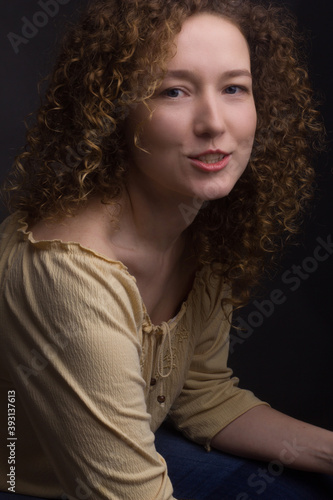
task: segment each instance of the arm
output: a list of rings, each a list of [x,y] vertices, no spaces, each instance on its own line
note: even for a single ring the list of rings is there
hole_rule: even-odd
[[[276,460],[289,467],[298,469],[330,474],[333,474],[333,432],[311,425],[295,419],[266,406],[258,406],[246,412],[220,431],[211,441],[211,445],[215,448],[225,452],[249,458],[269,461]]]
[[[223,277],[212,278],[208,273],[208,277],[204,275],[193,309],[192,325],[189,319],[189,326],[193,343],[193,350],[188,357],[191,361],[186,376],[186,381],[180,394],[173,405],[169,414],[177,428],[183,432],[188,438],[210,449],[211,440],[218,432],[247,411],[256,406],[266,404],[254,396],[252,392],[239,388],[237,378],[233,376],[233,372],[227,365],[229,346],[229,338],[230,324],[226,317],[227,311],[221,308],[221,299],[230,293],[229,288],[224,285]]]
[[[43,455],[27,448],[23,434],[18,441],[25,462],[30,461],[32,468],[37,469],[36,464],[48,461],[49,465],[43,464],[46,477],[52,468],[52,488],[60,488],[73,500],[77,497],[81,487],[96,500],[107,500],[114,498],[172,500],[172,489],[164,460],[155,450],[153,433],[150,428],[150,416],[147,412],[144,394],[145,383],[141,375],[140,364],[141,347],[139,326],[141,313],[137,289],[131,279],[105,261],[80,252],[41,252],[32,252],[32,259],[25,269],[25,280],[21,280],[22,268],[14,265],[6,282],[5,295],[8,304],[3,310],[8,331],[6,342],[6,363],[12,375],[17,396],[24,404],[25,410],[43,449]],[[25,419],[20,414],[21,428]],[[24,263],[31,257],[25,254]],[[27,486],[19,484],[21,490]],[[37,481],[32,487],[38,488]]]

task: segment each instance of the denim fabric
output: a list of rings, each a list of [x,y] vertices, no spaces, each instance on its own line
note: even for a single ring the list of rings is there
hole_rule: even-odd
[[[39,498],[30,496],[15,494],[17,493],[12,493],[0,492],[0,500],[50,500],[48,499],[40,499],[42,498],[38,497]]]
[[[180,433],[176,431],[168,424],[164,424],[156,433],[156,447],[158,451],[165,459],[167,463],[170,477],[174,487],[174,496],[180,500],[322,500],[333,500],[333,477],[325,475],[291,470],[284,468],[281,463],[275,462],[267,463],[238,458],[215,450],[208,452],[202,447],[185,439]]]
[[[267,463],[238,458],[214,450],[210,452],[205,451],[202,447],[185,439],[181,434],[173,429],[170,424],[166,423],[156,432],[156,447],[158,451],[166,460],[170,477],[174,487],[174,496],[179,500],[333,500],[333,477],[324,475],[286,469],[276,462]],[[41,500],[34,497],[0,492],[0,500]],[[132,500],[129,498],[120,500]]]

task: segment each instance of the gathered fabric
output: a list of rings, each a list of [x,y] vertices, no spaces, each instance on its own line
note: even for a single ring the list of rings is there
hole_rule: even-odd
[[[16,492],[43,497],[76,499],[85,494],[96,500],[127,498],[134,500],[168,500],[174,498],[165,460],[155,449],[155,433],[167,416],[185,436],[209,449],[211,440],[220,430],[249,409],[264,403],[250,392],[239,387],[239,382],[227,365],[230,326],[220,302],[229,292],[222,278],[213,276],[207,266],[197,272],[192,289],[175,317],[159,325],[152,324],[134,278],[123,263],[111,260],[75,242],[63,242],[59,240],[36,241],[29,229],[25,214],[15,212],[0,225],[0,290],[0,403],[5,409],[9,391],[15,391],[16,399],[17,446],[16,453]],[[6,490],[7,459],[6,436],[2,432],[0,447],[0,490]],[[0,427],[7,428],[5,412],[0,413]]]

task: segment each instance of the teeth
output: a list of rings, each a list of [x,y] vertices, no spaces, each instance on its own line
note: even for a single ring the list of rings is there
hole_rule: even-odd
[[[205,163],[210,164],[216,163],[222,160],[225,156],[226,155],[220,154],[209,154],[207,155],[199,156],[197,159]]]

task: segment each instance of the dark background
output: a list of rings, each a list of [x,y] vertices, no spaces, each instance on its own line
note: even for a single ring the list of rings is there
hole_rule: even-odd
[[[308,33],[309,68],[314,89],[323,102],[321,110],[326,124],[330,149],[317,160],[316,167],[318,174],[318,191],[312,212],[307,218],[299,246],[290,248],[282,261],[281,267],[273,280],[267,281],[265,291],[256,303],[251,303],[242,313],[243,320],[257,323],[252,333],[243,335],[236,331],[232,332],[232,351],[230,355],[230,364],[241,381],[240,385],[250,389],[277,409],[296,417],[333,430],[333,400],[332,393],[333,371],[333,303],[332,298],[333,254],[325,261],[317,263],[309,260],[318,244],[317,238],[333,238],[333,190],[331,141],[333,137],[333,38],[331,1],[323,0],[291,0],[284,2],[297,16],[300,28]],[[86,4],[87,0],[63,0],[56,15],[48,17],[46,24],[25,43],[21,43],[16,54],[7,36],[9,32],[22,36],[23,16],[31,21],[36,12],[42,11],[41,4],[36,0],[11,0],[0,5],[2,90],[1,95],[1,154],[0,181],[5,176],[17,151],[24,143],[24,118],[39,105],[37,82],[51,70],[57,45],[68,22],[75,21],[79,12]],[[289,270],[289,277],[295,276],[293,266],[301,266],[302,276],[295,291],[290,290],[295,282],[285,283],[282,279],[283,274]],[[266,302],[273,290],[278,290],[284,302],[273,307]],[[0,207],[0,221],[6,216],[6,210]],[[38,18],[42,25],[45,18]],[[265,310],[261,312],[261,303]]]

